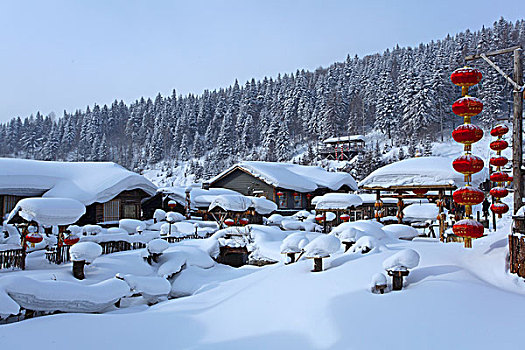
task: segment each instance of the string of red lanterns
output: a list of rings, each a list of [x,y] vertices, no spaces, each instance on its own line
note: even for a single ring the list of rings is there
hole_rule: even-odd
[[[484,230],[484,226],[471,218],[472,214],[472,206],[479,204],[484,201],[484,193],[470,185],[472,178],[472,174],[477,173],[483,169],[484,163],[482,159],[471,154],[471,145],[480,140],[483,136],[483,132],[481,128],[471,124],[471,118],[481,113],[483,106],[482,101],[477,98],[468,95],[468,88],[480,82],[482,78],[482,74],[477,68],[465,67],[455,70],[451,75],[451,79],[452,83],[462,88],[462,97],[455,101],[452,106],[453,113],[464,118],[464,124],[457,127],[452,133],[452,137],[456,142],[464,144],[464,148],[465,154],[457,158],[452,163],[454,170],[464,175],[466,186],[458,189],[453,193],[453,199],[457,204],[465,206],[465,218],[455,223],[453,227],[454,234],[464,238],[464,244],[466,248],[472,248],[472,239],[482,237]]]
[[[490,175],[490,181],[497,183],[497,186],[492,188],[490,192],[494,199],[493,203],[490,208],[493,213],[497,214],[500,219],[504,213],[508,212],[509,208],[507,204],[501,202],[501,198],[508,196],[508,190],[502,186],[507,181],[509,181],[509,177],[507,173],[501,171],[501,167],[507,164],[508,160],[505,156],[501,156],[501,152],[508,147],[508,142],[501,138],[510,130],[506,125],[497,125],[491,130],[490,134],[498,139],[490,143],[490,148],[497,153],[497,157],[491,157],[489,163],[496,167],[496,171]]]

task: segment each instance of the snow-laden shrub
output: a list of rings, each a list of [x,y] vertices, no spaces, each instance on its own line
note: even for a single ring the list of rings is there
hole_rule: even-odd
[[[280,247],[281,254],[292,253],[298,253],[302,252],[305,247],[309,242],[309,239],[307,238],[305,233],[300,232],[291,234],[284,239]]]
[[[147,245],[147,251],[151,254],[161,254],[169,247],[169,243],[166,241],[162,239],[152,239]]]
[[[405,238],[406,239],[410,239],[418,236],[419,235],[418,231],[414,228],[410,226],[402,224],[390,224],[392,225],[387,225],[382,228],[386,235],[392,238],[397,239]]]
[[[102,233],[104,230],[101,226],[97,225],[86,225],[82,227],[82,233],[85,235],[96,235]]]
[[[179,222],[185,220],[185,216],[177,212],[169,212],[167,213],[166,214],[166,220],[168,221],[175,222]]]
[[[133,234],[133,233],[137,233],[137,229],[140,228],[143,232],[146,228],[146,224],[140,220],[134,219],[121,219],[119,222],[119,228],[124,230],[128,233]]]
[[[163,221],[165,221],[166,217],[166,213],[164,210],[160,209],[156,209],[154,213],[153,217],[156,223]]]
[[[411,269],[419,265],[420,256],[415,250],[411,249],[404,249],[394,254],[388,258],[383,261],[383,267],[385,270],[402,271],[406,270]]]
[[[102,247],[98,244],[94,242],[79,242],[70,247],[70,256],[72,261],[84,261],[89,264],[91,263],[98,257],[102,254]]]
[[[340,249],[341,242],[338,238],[332,235],[326,235],[324,234],[319,236],[314,239],[304,247],[306,257],[314,258],[315,257],[321,257],[319,258],[327,257],[336,252]]]

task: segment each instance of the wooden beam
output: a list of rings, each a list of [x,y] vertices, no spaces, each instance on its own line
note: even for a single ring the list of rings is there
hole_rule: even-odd
[[[523,153],[522,149],[523,115],[523,100],[522,93],[519,89],[515,89],[513,93],[513,143],[512,147],[513,153],[513,161],[512,165],[513,169],[513,180],[514,196],[513,200],[514,208],[514,214],[523,204],[523,194],[522,161]],[[514,79],[520,87],[523,83],[523,73],[521,61],[521,48],[514,49]]]
[[[465,57],[465,61],[477,60],[478,59],[482,58],[482,55],[489,56],[494,56],[507,53],[512,53],[517,49],[521,49],[521,45],[519,45],[508,48],[499,50],[492,51],[484,54],[480,54],[470,55]]]
[[[509,76],[498,66],[484,54],[480,54],[481,58],[482,58],[499,73],[514,87],[514,89],[519,91],[523,89],[523,87],[521,86]]]

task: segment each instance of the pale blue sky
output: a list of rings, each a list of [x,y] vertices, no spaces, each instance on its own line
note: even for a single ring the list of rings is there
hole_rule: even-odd
[[[116,97],[130,103],[141,96],[153,97],[159,92],[167,96],[174,87],[180,93],[200,93],[204,90],[229,86],[237,78],[241,84],[252,77],[259,78],[302,69],[312,69],[345,59],[347,54],[361,56],[383,51],[396,45],[413,46],[467,29],[478,30],[482,25],[489,26],[501,16],[512,21],[524,17],[523,0],[486,1],[374,1],[370,0],[354,1],[198,1],[48,0],[44,1],[0,0],[0,122],[15,116],[24,117],[39,110],[46,115],[53,111],[60,116],[63,110],[85,109],[86,105],[111,103]]]

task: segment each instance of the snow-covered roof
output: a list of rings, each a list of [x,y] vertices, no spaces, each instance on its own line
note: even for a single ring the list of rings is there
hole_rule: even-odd
[[[128,170],[117,164],[110,162],[62,162],[29,160],[23,159],[0,158],[0,194],[5,194],[25,196],[33,196],[73,198],[85,205],[89,205],[95,202],[105,202],[112,199],[124,190],[141,189],[150,195],[156,194],[156,186],[144,177]]]
[[[85,214],[86,209],[84,205],[75,199],[67,198],[26,198],[19,201],[8,217],[7,222],[8,222],[17,214],[29,221],[35,221],[43,225],[69,225],[79,220],[81,216]]]
[[[348,136],[332,137],[324,140],[323,143],[334,143],[338,142],[357,141],[365,141],[365,139],[363,135],[350,135]]]
[[[215,196],[209,206],[208,210],[210,211],[217,207],[227,211],[244,212],[251,208],[252,208],[258,213],[263,215],[269,214],[277,210],[277,205],[273,202],[263,197],[258,197],[246,196],[239,194],[232,195],[226,194],[228,195],[223,195]]]
[[[312,202],[317,210],[326,210],[347,209],[347,208],[360,206],[363,202],[360,196],[354,194],[344,193],[328,193],[322,196],[317,196],[313,198]]]
[[[453,159],[446,157],[419,157],[402,160],[377,169],[360,182],[359,186],[365,188],[398,188],[418,186],[423,187],[460,187],[464,185],[464,176],[453,169],[452,164]],[[486,167],[480,172],[473,175],[473,185],[477,186],[488,178],[488,171]]]
[[[332,190],[337,190],[346,185],[353,190],[357,190],[357,184],[354,179],[350,174],[342,172],[329,172],[322,168],[317,166],[307,166],[288,163],[254,161],[240,162],[210,180],[210,184],[215,182],[227,174],[236,169],[240,169],[268,184],[275,187],[301,192],[312,192],[319,188],[328,188]]]
[[[235,191],[229,189],[221,188],[211,188],[207,190],[203,189],[199,186],[181,186],[163,187],[158,189],[158,192],[168,195],[171,199],[175,200],[179,204],[185,206],[186,204],[186,191],[191,189],[190,194],[191,208],[194,209],[208,207],[215,198],[216,196],[223,195],[238,195],[239,193]]]

